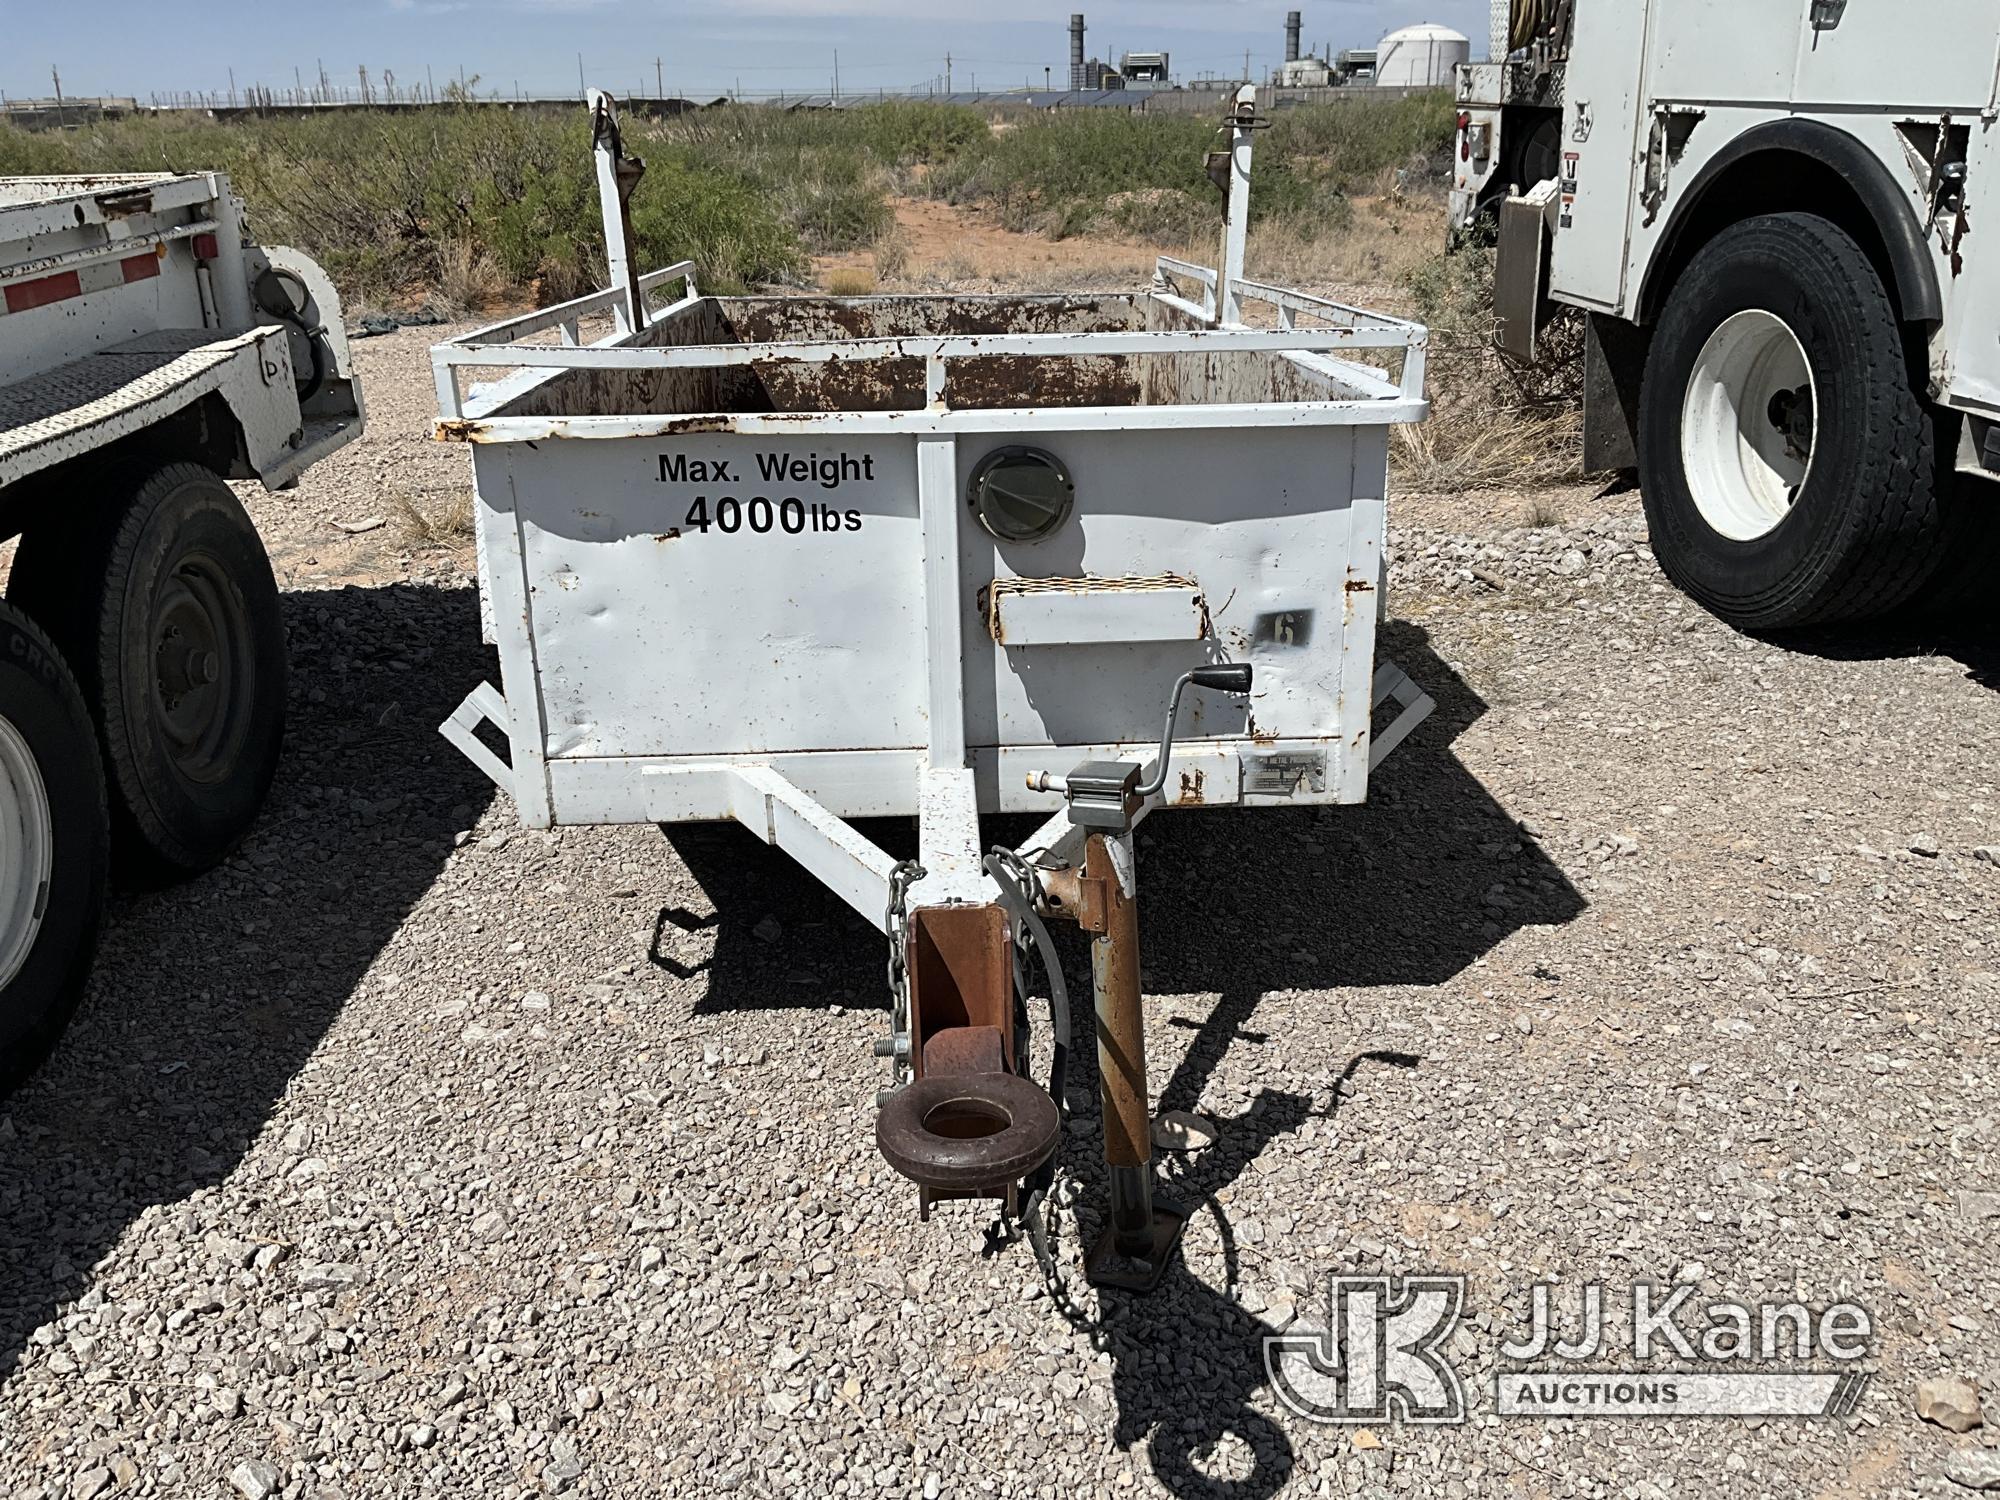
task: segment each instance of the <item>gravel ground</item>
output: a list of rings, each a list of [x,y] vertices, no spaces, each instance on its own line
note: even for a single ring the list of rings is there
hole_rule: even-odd
[[[1074,1272],[1102,1198],[1090,1061],[1074,1072],[1053,1296],[1025,1245],[989,1243],[985,1215],[958,1204],[924,1222],[871,1145],[882,1002],[879,938],[787,862],[736,828],[525,831],[433,727],[490,666],[462,551],[416,543],[397,521],[351,536],[396,493],[445,509],[464,481],[464,454],[427,444],[429,329],[361,344],[373,431],[290,495],[253,498],[286,586],[296,691],[287,757],[263,823],[227,866],[179,888],[121,898],[86,1005],[52,1063],[0,1109],[0,1495],[999,1494],[1850,1495],[1974,1493],[1942,1477],[2000,1462],[1993,1425],[1957,1436],[1916,1416],[1917,1382],[1952,1375],[1998,1389],[2000,772],[2000,648],[1874,636],[1785,651],[1732,635],[1657,578],[1633,495],[1571,500],[1561,529],[1442,531],[1464,508],[1404,502],[1386,654],[1438,696],[1439,712],[1381,769],[1370,806],[1300,815],[1162,817],[1141,834],[1150,1048],[1157,1101],[1219,1122],[1214,1147],[1164,1163],[1171,1193],[1197,1206],[1183,1261],[1151,1300],[1097,1299]],[[1868,1394],[1848,1420],[1524,1420],[1492,1414],[1494,1353],[1536,1281],[1693,1281],[1717,1296],[1862,1302],[1877,1318]],[[1260,1339],[1315,1303],[1332,1271],[1464,1272],[1471,1316],[1451,1346],[1475,1398],[1470,1422],[1448,1428],[1316,1426],[1283,1409],[1264,1379]]]

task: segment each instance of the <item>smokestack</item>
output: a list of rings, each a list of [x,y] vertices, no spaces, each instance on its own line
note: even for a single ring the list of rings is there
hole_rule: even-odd
[[[1286,62],[1295,62],[1299,60],[1302,17],[1300,11],[1294,10],[1287,13],[1285,28],[1285,47],[1284,58]]]
[[[1070,81],[1069,86],[1072,91],[1081,91],[1085,86],[1085,19],[1082,13],[1072,13],[1070,20]]]

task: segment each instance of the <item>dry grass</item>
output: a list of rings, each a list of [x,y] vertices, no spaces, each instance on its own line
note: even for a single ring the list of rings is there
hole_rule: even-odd
[[[908,238],[899,227],[893,225],[876,239],[873,249],[874,273],[878,283],[895,281],[907,272],[909,263],[909,249]]]
[[[386,497],[398,536],[405,544],[413,546],[455,548],[471,540],[474,533],[473,495],[469,488],[452,486],[426,498],[400,489]]]
[[[1546,495],[1534,495],[1529,498],[1523,510],[1523,524],[1534,529],[1545,529],[1560,526],[1564,520],[1563,511]]]
[[[1399,430],[1394,454],[1400,484],[1435,493],[1484,488],[1526,489],[1581,480],[1582,336],[1580,314],[1564,313],[1544,333],[1539,364],[1528,369],[1501,355],[1494,346],[1493,267],[1491,253],[1468,249],[1450,257],[1437,253],[1422,260],[1403,277],[1412,313],[1431,329],[1427,379],[1433,409],[1425,425]]]
[[[876,275],[867,269],[859,268],[841,268],[829,271],[825,277],[825,291],[830,295],[840,297],[866,296],[874,293],[877,287]]]
[[[471,238],[461,235],[444,239],[438,246],[438,268],[431,303],[446,316],[460,316],[488,308],[499,302],[509,291],[508,279],[503,271]]]
[[[1564,483],[1578,478],[1581,420],[1580,410],[1535,415],[1519,411],[1457,411],[1433,414],[1426,423],[1396,428],[1394,459],[1402,486],[1429,493],[1497,487],[1513,488]],[[1560,516],[1545,520],[1532,504],[1528,526],[1559,525]]]
[[[1254,225],[1246,246],[1246,265],[1251,276],[1302,289],[1363,284],[1400,285],[1436,255],[1443,238],[1441,203],[1433,198],[1411,198],[1390,194],[1356,201],[1352,215],[1340,228],[1307,233],[1293,222],[1281,220]],[[1214,235],[1191,240],[1184,254],[1203,263],[1212,263],[1218,251]]]

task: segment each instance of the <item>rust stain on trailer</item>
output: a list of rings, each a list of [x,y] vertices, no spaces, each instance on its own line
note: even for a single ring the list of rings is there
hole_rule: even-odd
[[[1177,805],[1184,806],[1202,805],[1205,800],[1204,792],[1206,775],[1202,769],[1180,771],[1180,791],[1176,801]]]
[[[1372,592],[1375,587],[1374,583],[1365,577],[1359,576],[1351,576],[1345,581],[1344,588],[1347,593],[1361,593]]]

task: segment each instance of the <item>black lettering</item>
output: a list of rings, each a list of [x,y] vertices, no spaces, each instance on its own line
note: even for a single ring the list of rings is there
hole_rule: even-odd
[[[715,517],[716,524],[724,533],[734,533],[740,528],[742,519],[740,502],[734,497],[722,497],[716,502]]]
[[[710,471],[707,477],[712,482],[733,482],[735,477],[730,471],[730,463],[726,461],[714,461],[709,465]]]
[[[775,454],[761,452],[755,455],[761,478],[767,483],[780,481],[786,478],[787,456],[781,453]]]
[[[678,483],[687,481],[687,462],[685,456],[680,454],[669,455],[661,454],[658,461],[659,465],[658,481],[663,482],[674,482]]]
[[[803,502],[796,497],[786,497],[780,508],[781,523],[787,534],[797,534],[805,530],[805,512]]]
[[[862,525],[860,512],[856,509],[848,509],[845,514],[846,529],[852,531],[858,531]]]
[[[773,510],[772,503],[766,496],[756,496],[748,502],[747,512],[750,528],[758,534],[768,533],[773,527]]]
[[[687,514],[683,524],[704,534],[711,524],[705,496],[697,495]]]

